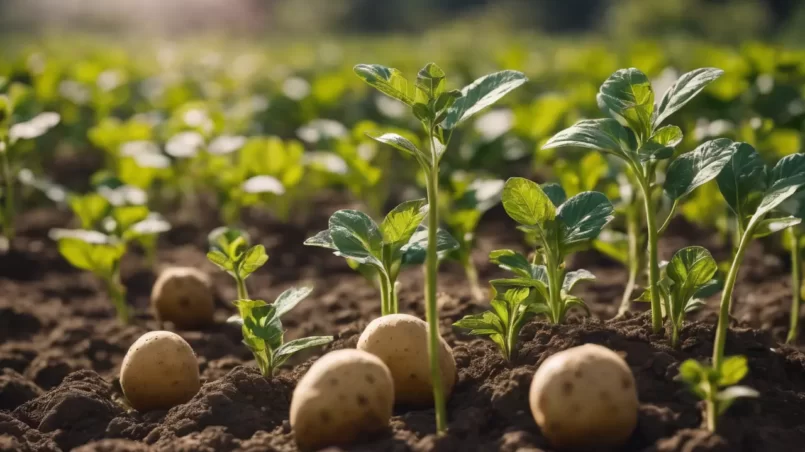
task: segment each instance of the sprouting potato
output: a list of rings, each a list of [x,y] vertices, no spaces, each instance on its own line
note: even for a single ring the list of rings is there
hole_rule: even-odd
[[[141,336],[130,348],[123,360],[120,376],[120,383],[124,394],[132,407],[142,412],[158,409],[166,409],[189,401],[200,389],[199,369],[197,359],[190,345],[177,334],[167,331],[152,331]]]
[[[313,449],[340,444],[347,444],[387,429],[394,403],[394,384],[389,369],[380,359],[369,353],[353,349],[346,349],[328,353],[313,364],[307,373],[300,381],[293,394],[290,410],[290,423],[293,428],[297,442],[302,449]]]
[[[557,353],[544,361],[535,374],[530,389],[529,400],[532,413],[543,434],[554,446],[564,449],[583,449],[593,447],[616,447],[626,442],[637,424],[638,399],[634,377],[626,362],[616,353],[599,345],[587,344]]]
[[[359,338],[357,348],[379,357],[389,368],[394,381],[396,403],[405,405],[422,406],[433,404],[433,387],[431,382],[428,349],[428,326],[426,322],[416,317],[405,314],[393,314],[377,318],[369,324]],[[445,397],[449,398],[456,380],[456,363],[451,349],[444,339],[440,338],[440,366]]]
[[[213,322],[214,306],[214,299],[209,278],[206,274],[192,267],[170,267],[161,272],[152,289],[151,300],[156,316],[160,322],[165,321],[171,321],[178,329],[195,329],[207,326]]]

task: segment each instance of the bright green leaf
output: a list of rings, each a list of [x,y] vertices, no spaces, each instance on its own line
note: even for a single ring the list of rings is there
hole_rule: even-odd
[[[654,132],[646,142],[638,149],[638,155],[642,161],[651,160],[661,160],[673,157],[674,149],[682,140],[683,136],[681,129],[676,126],[665,126]]]
[[[408,242],[424,219],[428,212],[426,199],[420,199],[405,202],[394,208],[385,218],[381,224],[380,227],[384,242],[392,245],[392,247],[397,248]]]
[[[556,215],[556,209],[550,199],[536,183],[527,179],[518,177],[513,177],[506,181],[502,195],[502,203],[505,210],[509,216],[520,224],[532,226],[544,223],[545,221],[552,220]]]
[[[682,75],[666,92],[663,96],[657,108],[657,115],[653,122],[655,128],[671,115],[680,109],[703,90],[705,86],[722,75],[724,71],[714,68],[700,68]]]
[[[523,84],[529,79],[522,73],[517,71],[506,70],[481,77],[462,89],[462,97],[458,98],[448,110],[448,113],[441,126],[448,130],[452,129],[473,115],[494,103],[511,91]]]
[[[598,150],[603,152],[610,153],[625,159],[629,158],[632,153],[627,132],[616,119],[603,119],[583,120],[566,129],[561,131],[552,137],[541,149],[548,149],[566,147],[579,147]]]
[[[399,70],[375,64],[359,64],[354,67],[354,71],[358,77],[379,91],[410,106],[414,106],[416,97],[415,91]]]
[[[602,85],[597,96],[598,104],[617,118],[622,118],[637,135],[645,138],[651,134],[651,121],[654,108],[654,93],[649,79],[644,73],[634,68],[620,69],[610,76]]]

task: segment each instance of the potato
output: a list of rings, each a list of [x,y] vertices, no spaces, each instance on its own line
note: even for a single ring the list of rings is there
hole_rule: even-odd
[[[178,329],[195,329],[207,326],[213,322],[214,304],[214,299],[209,278],[206,274],[192,267],[171,267],[161,272],[152,289],[151,300],[156,316],[160,322],[165,321],[171,321]]]
[[[381,360],[371,354],[353,349],[330,352],[315,362],[297,386],[293,394],[290,410],[290,422],[299,446],[304,449],[316,449],[332,445],[347,444],[388,428],[394,402],[394,391],[393,382],[389,369]]]
[[[141,336],[129,349],[123,360],[120,377],[120,383],[124,394],[132,407],[142,412],[158,409],[166,409],[189,401],[200,389],[199,369],[197,359],[190,345],[177,334],[167,331],[152,331]]]
[[[616,353],[599,345],[587,344],[554,354],[544,361],[535,374],[530,389],[529,400],[532,413],[543,434],[554,446],[564,449],[580,449],[617,447],[628,440],[637,424],[638,399],[634,377],[626,362]]]
[[[389,367],[394,381],[396,403],[405,405],[422,406],[433,404],[433,387],[431,382],[428,347],[428,326],[426,322],[416,317],[405,314],[393,314],[377,318],[369,324],[359,338],[357,348],[376,355]],[[439,358],[445,398],[449,398],[456,380],[456,364],[451,347],[441,338]]]

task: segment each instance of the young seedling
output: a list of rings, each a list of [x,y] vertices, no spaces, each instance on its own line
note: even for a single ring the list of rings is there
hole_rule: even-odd
[[[669,262],[661,268],[660,292],[663,300],[663,315],[670,322],[672,331],[671,343],[674,348],[678,346],[679,334],[685,315],[698,309],[705,304],[704,299],[716,293],[721,287],[720,282],[714,278],[718,269],[718,265],[706,248],[698,246],[691,246],[678,250]],[[638,301],[650,301],[650,295],[647,290]]]
[[[637,185],[634,189],[642,194],[648,242],[648,269],[652,311],[653,332],[660,333],[663,323],[659,282],[660,276],[658,249],[658,238],[668,226],[680,201],[698,187],[716,177],[727,162],[732,152],[730,140],[720,139],[706,142],[693,151],[674,158],[675,148],[682,140],[682,131],[676,126],[660,126],[668,118],[686,104],[724,71],[713,68],[698,69],[682,75],[666,92],[659,103],[655,105],[655,97],[649,78],[636,68],[618,70],[604,82],[597,96],[599,107],[611,117],[606,119],[583,120],[557,134],[546,143],[542,148],[577,147],[593,149],[614,155],[625,162]],[[671,159],[666,171],[664,191],[673,203],[667,219],[661,226],[657,221],[657,206],[653,192],[657,184],[658,163]]]
[[[4,180],[4,185],[0,192],[4,202],[0,217],[3,235],[7,241],[6,245],[10,244],[15,235],[14,220],[16,214],[15,197],[15,189],[24,154],[31,147],[22,145],[24,141],[36,139],[57,125],[60,121],[60,114],[48,112],[40,114],[27,121],[16,122],[15,111],[26,94],[28,90],[21,85],[14,83],[8,88],[8,93],[0,96],[0,176]],[[6,84],[4,79],[0,84]]]
[[[794,154],[784,157],[771,169],[767,168],[760,156],[751,145],[744,143],[736,143],[734,153],[726,166],[716,180],[720,191],[730,208],[735,214],[740,240],[728,273],[726,278],[721,300],[719,317],[713,354],[714,367],[719,368],[723,359],[732,301],[732,293],[744,255],[751,241],[757,238],[798,224],[802,220],[788,213],[784,202],[794,196],[801,187],[805,186],[805,154]],[[801,213],[800,209],[794,209],[795,212]]]
[[[305,245],[322,247],[334,250],[336,254],[364,267],[359,269],[364,275],[377,282],[381,293],[381,315],[394,314],[400,312],[396,287],[399,273],[403,266],[421,264],[425,258],[428,235],[427,228],[421,225],[428,212],[428,207],[424,199],[403,202],[390,212],[379,226],[367,214],[354,210],[339,210],[329,218],[329,228],[304,241]],[[445,231],[440,229],[436,235],[438,253],[443,254],[458,248],[459,244]]]
[[[271,305],[262,300],[240,299],[234,302],[241,315],[230,318],[230,322],[242,325],[243,342],[252,352],[262,374],[265,378],[271,378],[275,373],[276,369],[294,354],[304,349],[327,344],[333,341],[333,336],[314,336],[292,340],[288,342],[284,342],[284,332],[281,321],[281,317],[292,309],[312,292],[312,288],[305,287],[287,289]]]
[[[530,262],[523,256],[510,250],[495,251],[490,256],[491,260],[504,268],[517,274],[518,278],[492,281],[493,285],[511,285],[531,287],[538,293],[537,300],[544,305],[543,311],[552,323],[562,323],[569,307],[576,305],[586,308],[582,300],[568,294],[577,281],[594,279],[592,274],[584,269],[566,273],[564,261],[569,254],[590,245],[591,241],[597,237],[605,225],[612,220],[613,206],[603,194],[596,192],[583,192],[566,200],[564,189],[555,184],[547,184],[542,188],[534,182],[523,178],[515,177],[506,181],[502,196],[503,206],[508,215],[520,224],[518,228],[533,236],[538,245],[534,261]],[[540,258],[545,265],[536,265],[536,257]]]
[[[790,324],[786,342],[793,343],[797,341],[799,330],[799,323],[801,300],[802,278],[802,251],[805,245],[800,225],[788,229],[787,236],[791,260],[792,294],[792,298],[790,316]],[[803,218],[801,213],[798,217]]]
[[[432,62],[419,71],[415,84],[410,84],[398,70],[379,65],[363,64],[355,66],[354,71],[362,80],[382,93],[407,105],[424,128],[430,149],[426,151],[421,150],[408,140],[397,134],[388,133],[373,138],[415,158],[425,173],[428,205],[433,206],[428,215],[428,232],[425,277],[426,316],[429,326],[429,352],[437,432],[442,434],[446,429],[446,405],[440,373],[438,349],[439,345],[438,310],[436,297],[438,257],[437,249],[439,177],[439,164],[450,142],[453,131],[457,126],[527,81],[522,73],[515,71],[502,71],[481,77],[461,90],[446,91],[446,73]]]
[[[497,179],[474,178],[471,174],[461,172],[452,175],[449,187],[442,195],[441,200],[447,200],[441,204],[444,221],[450,234],[458,240],[459,248],[451,254],[460,262],[464,269],[474,297],[478,301],[482,300],[484,296],[479,283],[478,273],[472,258],[472,251],[475,241],[475,232],[482,215],[487,211],[499,203],[504,181]]]
[[[709,432],[715,432],[717,427],[717,419],[739,398],[752,398],[760,396],[757,391],[747,386],[734,386],[745,377],[748,372],[747,359],[743,356],[733,356],[724,360],[721,366],[711,367],[692,359],[687,360],[680,365],[679,372],[679,379],[687,384],[693,394],[705,402],[706,425]]]
[[[235,228],[221,227],[210,232],[208,239],[210,249],[206,256],[214,264],[232,276],[236,282],[238,300],[248,300],[249,296],[245,281],[250,275],[265,264],[269,258],[263,245],[250,246],[248,234],[244,231]],[[245,318],[244,313],[241,311],[241,317]]]

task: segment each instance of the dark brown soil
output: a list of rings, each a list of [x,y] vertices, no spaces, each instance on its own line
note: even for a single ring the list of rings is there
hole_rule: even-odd
[[[122,267],[129,300],[138,313],[132,326],[118,326],[107,297],[95,277],[67,266],[47,237],[49,228],[69,225],[70,215],[54,209],[30,210],[19,222],[21,235],[10,252],[0,259],[0,451],[146,451],[297,450],[287,418],[292,391],[317,354],[331,349],[354,347],[361,329],[380,313],[379,294],[341,260],[324,250],[302,247],[301,242],[324,226],[329,213],[347,204],[327,200],[306,227],[281,225],[257,213],[244,220],[256,241],[265,244],[272,259],[247,282],[253,297],[270,300],[291,285],[314,284],[315,292],[287,316],[288,338],[314,334],[334,334],[337,340],[326,350],[316,350],[293,361],[276,377],[268,381],[258,373],[237,329],[223,322],[234,310],[224,301],[235,298],[234,281],[206,261],[206,233],[218,224],[193,214],[175,214],[173,230],[161,239],[159,265],[195,265],[213,276],[218,303],[215,326],[203,331],[178,331],[197,352],[204,383],[200,392],[189,402],[167,411],[140,413],[128,408],[118,386],[117,375],[125,351],[140,335],[158,326],[148,311],[150,289],[156,276],[137,252],[127,256]],[[520,352],[512,364],[503,360],[492,343],[453,330],[451,324],[466,314],[484,309],[486,304],[473,301],[460,267],[445,263],[440,276],[441,333],[454,348],[460,377],[449,404],[449,434],[436,437],[432,409],[396,411],[387,435],[345,448],[363,451],[552,451],[530,414],[526,394],[535,369],[551,354],[583,343],[597,343],[623,353],[635,375],[641,402],[639,424],[623,451],[776,451],[805,451],[805,356],[796,348],[778,345],[787,328],[790,291],[787,260],[765,250],[760,242],[749,251],[736,292],[735,323],[728,338],[727,353],[747,355],[751,371],[745,383],[761,391],[761,399],[737,402],[723,418],[719,436],[702,431],[701,406],[675,378],[679,364],[687,358],[707,359],[712,351],[715,300],[683,329],[680,350],[671,349],[664,338],[651,335],[648,315],[638,312],[613,321],[625,282],[625,270],[592,252],[581,254],[571,265],[591,269],[599,279],[579,293],[593,309],[594,318],[572,317],[567,325],[555,326],[536,320],[523,328]],[[483,281],[502,274],[485,260],[489,250],[504,247],[523,249],[515,229],[498,211],[492,211],[482,226],[475,257]],[[416,268],[400,275],[401,311],[422,316],[422,272]],[[709,234],[679,223],[660,247],[664,259],[681,246],[697,243],[710,246],[721,258],[729,253],[701,240]]]

